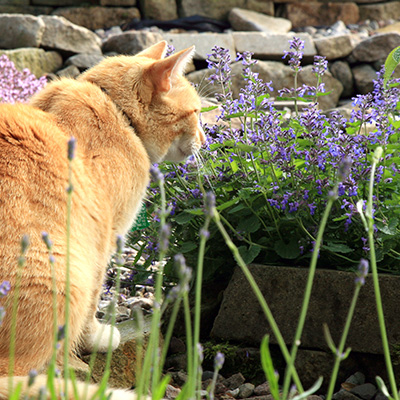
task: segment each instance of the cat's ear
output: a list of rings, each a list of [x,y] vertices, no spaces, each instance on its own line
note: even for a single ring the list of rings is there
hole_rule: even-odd
[[[157,62],[153,65],[151,67],[149,72],[156,91],[167,92],[171,89],[173,82],[174,78],[183,74],[184,70],[187,65],[192,59],[195,51],[195,46],[188,48]]]
[[[157,43],[142,51],[137,54],[137,56],[144,56],[152,59],[159,60],[164,58],[167,50],[167,45],[168,45],[167,41],[164,40]]]

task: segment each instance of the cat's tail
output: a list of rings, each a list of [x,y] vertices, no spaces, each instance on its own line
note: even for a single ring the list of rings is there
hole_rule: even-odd
[[[29,381],[31,379],[27,376],[14,376],[12,382],[13,387],[15,391],[19,385],[22,385],[19,398],[22,399],[27,398],[53,399],[47,387],[47,375],[37,375],[31,385]],[[72,383],[71,380],[68,384],[68,400],[79,400],[92,399],[99,389],[98,385],[88,384],[81,382]],[[105,395],[106,399],[111,393],[111,400],[136,400],[137,396],[133,391],[131,391],[120,389],[107,389]],[[10,381],[9,377],[0,377],[0,399],[10,399]],[[60,378],[54,380],[54,387],[57,399],[65,398],[61,394],[64,392],[64,380]],[[43,397],[38,394],[45,394]]]

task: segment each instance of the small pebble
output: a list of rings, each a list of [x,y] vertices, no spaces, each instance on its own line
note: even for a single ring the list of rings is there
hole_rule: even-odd
[[[238,398],[244,399],[249,397],[253,394],[255,386],[253,384],[249,383],[245,383],[239,386],[239,391]]]

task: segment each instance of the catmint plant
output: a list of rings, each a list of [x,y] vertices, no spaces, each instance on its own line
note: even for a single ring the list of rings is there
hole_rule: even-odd
[[[198,241],[206,237],[204,280],[222,278],[231,273],[235,263],[229,256],[222,237],[214,225],[210,224],[206,233],[200,230],[208,216],[204,203],[206,193],[214,193],[215,206],[245,262],[254,262],[293,265],[307,265],[312,255],[319,222],[324,212],[334,182],[338,182],[330,219],[327,223],[318,261],[321,266],[335,268],[339,265],[343,268],[356,270],[360,259],[369,256],[363,225],[357,210],[357,202],[368,190],[371,155],[378,144],[384,148],[384,160],[376,170],[376,190],[374,197],[375,240],[378,251],[378,267],[388,272],[398,270],[398,260],[400,256],[398,195],[400,144],[400,129],[398,105],[399,89],[394,79],[385,86],[382,71],[377,74],[372,94],[355,96],[351,117],[347,119],[337,111],[328,114],[320,109],[318,103],[319,96],[329,94],[329,88],[324,88],[324,76],[327,66],[326,60],[319,56],[314,59],[315,86],[290,87],[279,94],[297,101],[308,101],[307,107],[287,118],[284,113],[276,108],[270,96],[273,82],[265,82],[251,69],[256,62],[249,51],[238,55],[234,62],[226,49],[213,47],[208,63],[212,71],[209,81],[224,88],[218,96],[220,114],[217,124],[205,124],[203,128],[208,138],[206,146],[199,156],[178,165],[164,163],[158,167],[165,176],[165,191],[168,196],[168,219],[174,239],[169,248],[166,269],[170,280],[178,279],[173,267],[173,254],[183,253],[189,266],[197,265]],[[304,45],[300,39],[294,38],[285,54],[295,78],[301,71]],[[154,224],[146,231],[148,260],[155,259],[158,251],[157,219]],[[232,62],[242,63],[243,86],[237,96],[232,95]],[[155,209],[161,198],[157,188],[153,185],[150,189],[152,201],[147,203],[149,214],[156,216]],[[144,237],[142,235],[130,238],[132,246]],[[233,118],[240,122],[233,126]]]
[[[42,89],[46,84],[48,80],[44,76],[38,79],[27,69],[20,71],[16,68],[14,63],[5,55],[1,55],[0,58],[0,102],[8,103],[23,102],[27,102],[31,96]]]

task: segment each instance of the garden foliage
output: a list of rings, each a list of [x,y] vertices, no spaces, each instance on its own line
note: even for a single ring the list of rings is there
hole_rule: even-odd
[[[350,118],[346,119],[338,111],[324,112],[318,108],[318,97],[330,94],[324,89],[323,77],[328,63],[318,55],[314,61],[315,86],[297,86],[297,76],[301,73],[302,41],[294,37],[285,56],[293,70],[295,86],[273,93],[273,82],[265,83],[250,68],[256,61],[251,58],[251,53],[238,54],[236,61],[242,63],[245,86],[240,90],[239,97],[234,99],[231,88],[232,77],[231,68],[232,62],[228,50],[215,46],[207,61],[214,72],[208,79],[221,90],[217,97],[220,113],[216,125],[204,125],[208,140],[207,147],[199,156],[179,165],[165,163],[159,166],[166,177],[165,186],[167,194],[172,233],[169,254],[184,253],[189,265],[196,265],[199,228],[204,224],[203,193],[211,191],[215,194],[218,211],[246,263],[259,262],[264,264],[307,266],[312,253],[319,222],[324,211],[330,189],[346,168],[346,179],[339,184],[338,195],[325,231],[319,262],[320,267],[347,269],[355,269],[361,257],[367,257],[369,249],[365,231],[356,208],[357,200],[366,198],[372,154],[377,145],[384,149],[383,161],[377,170],[374,202],[375,236],[378,263],[382,271],[399,272],[400,247],[398,223],[400,210],[399,175],[399,88],[393,80],[384,86],[383,68],[376,76],[373,93],[355,96]],[[215,225],[211,224],[205,255],[205,279],[215,278],[231,271],[235,262],[231,257],[222,237]],[[145,232],[146,242],[143,246],[151,261],[157,251],[157,246],[159,190],[153,186],[147,203],[148,213],[152,215],[153,221]],[[275,106],[271,93],[278,99],[292,99],[296,110],[290,115]],[[136,245],[143,237],[143,232],[131,234],[130,243]],[[171,261],[166,268],[166,274],[174,275]],[[306,108],[298,112],[299,102],[306,103]],[[240,120],[240,129],[233,124],[234,120]]]

